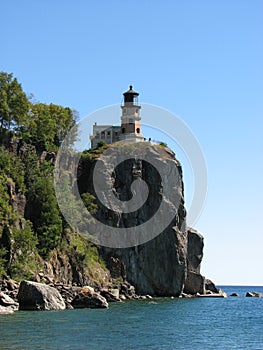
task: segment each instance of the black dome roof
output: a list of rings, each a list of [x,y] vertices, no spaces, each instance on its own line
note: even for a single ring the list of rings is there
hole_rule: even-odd
[[[125,96],[129,95],[138,96],[139,94],[139,93],[133,90],[133,86],[131,84],[129,87],[130,89],[122,94]]]

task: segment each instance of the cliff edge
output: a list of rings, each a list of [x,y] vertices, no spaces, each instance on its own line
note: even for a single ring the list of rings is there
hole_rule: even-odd
[[[130,158],[123,161],[122,156],[115,162],[120,164],[112,170],[103,156],[98,159],[106,164],[104,164],[111,176],[112,190],[119,199],[125,202],[131,200],[131,185],[138,177],[145,181],[149,189],[148,197],[142,207],[130,213],[119,213],[97,201],[98,209],[96,216],[98,220],[114,227],[142,227],[141,235],[145,235],[142,224],[154,216],[159,209],[163,200],[168,203],[168,210],[174,210],[174,216],[165,229],[152,239],[142,244],[126,248],[117,248],[101,247],[100,252],[114,278],[120,278],[129,282],[134,285],[138,294],[148,294],[158,296],[180,296],[183,292],[191,294],[205,293],[205,279],[200,273],[200,267],[203,254],[203,237],[193,229],[187,228],[186,219],[186,211],[184,205],[184,193],[181,164],[170,149],[149,143],[143,143],[125,144],[121,143],[110,146],[111,153],[118,157],[120,147],[122,153],[130,153]],[[94,169],[98,160],[88,165],[82,164],[78,179],[79,185],[83,192],[89,192],[96,196],[92,182]],[[176,206],[168,200],[165,194],[172,187],[176,189],[177,197]],[[152,163],[158,164],[158,169],[162,168],[165,176],[161,176]],[[145,152],[152,161],[151,164],[145,160]],[[164,212],[162,218],[166,218]],[[154,225],[158,225],[157,220]]]

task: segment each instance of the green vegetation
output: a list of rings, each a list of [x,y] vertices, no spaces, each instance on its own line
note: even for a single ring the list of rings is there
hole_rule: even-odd
[[[4,72],[0,72],[0,124],[1,128],[5,128],[9,130],[14,127],[18,127],[26,122],[27,117],[27,113],[29,109],[29,101],[26,95],[23,91],[21,86],[15,77],[14,79],[12,75]]]
[[[63,139],[72,126],[76,126],[77,113],[72,109],[53,104],[34,103],[27,97],[17,79],[11,74],[0,72],[0,279],[3,274],[8,274],[15,279],[31,278],[40,270],[44,260],[50,260],[54,251],[69,255],[71,261],[78,265],[82,269],[86,269],[90,272],[90,276],[99,281],[98,268],[105,269],[104,263],[99,256],[97,247],[71,230],[59,211],[53,185],[54,157]],[[96,213],[97,207],[95,199],[87,190],[80,190],[83,202],[91,214]],[[92,161],[108,146],[102,142],[96,150],[83,152],[81,159],[82,165]],[[45,157],[49,153],[51,157]]]
[[[28,205],[30,208],[28,215],[28,219],[32,222],[33,226],[38,238],[38,244],[39,252],[43,257],[47,257],[50,251],[58,246],[60,242],[62,235],[62,220],[60,216],[54,191],[53,184],[50,178],[42,177],[38,177],[34,182],[28,191]]]
[[[13,244],[13,254],[8,271],[9,274],[13,276],[16,280],[20,280],[24,278],[31,279],[34,275],[34,273],[37,269],[38,253],[36,248],[38,243],[37,238],[33,230],[30,222],[25,222],[23,229],[15,229],[12,234]]]
[[[4,275],[5,273],[6,275],[6,269],[5,267],[7,263],[7,261],[5,257],[6,257],[7,251],[5,248],[0,248],[0,276]]]
[[[31,141],[35,145],[37,149],[42,151],[45,150],[50,151],[57,150],[65,136],[67,132],[75,123],[75,112],[69,108],[65,108],[54,104],[47,105],[42,103],[32,104],[31,103],[30,107],[27,120],[23,127],[20,128],[23,134],[23,137]]]
[[[163,142],[160,142],[159,145],[160,146],[164,148],[168,147],[167,146],[167,144]]]
[[[70,244],[68,244],[66,250],[71,258],[76,260],[77,264],[79,264],[84,263],[84,267],[88,267],[90,268],[94,267],[96,263],[100,263],[103,267],[104,265],[105,267],[104,262],[101,258],[98,253],[97,247],[94,245],[88,242],[86,239],[79,235],[75,234],[71,234],[70,237]]]
[[[104,150],[108,148],[109,145],[107,144],[103,141],[99,141],[96,148],[92,149],[91,149],[88,151],[83,151],[87,153],[84,154],[88,154],[91,155],[90,159],[95,158],[96,158],[96,155],[100,155]]]
[[[57,150],[69,129],[75,125],[77,117],[77,113],[68,107],[64,107],[50,103],[49,105],[42,103],[32,103],[23,91],[21,86],[13,75],[4,72],[0,72],[0,115],[1,137],[14,135],[23,137],[22,139],[35,146],[38,151],[52,151]]]

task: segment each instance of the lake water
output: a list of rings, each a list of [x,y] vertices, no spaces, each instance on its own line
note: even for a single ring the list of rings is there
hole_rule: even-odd
[[[257,291],[263,293],[263,287],[221,287],[228,293],[237,292],[241,297],[215,298],[175,299],[165,298],[153,300],[158,304],[153,304],[151,300],[133,301],[122,303],[111,303],[109,309],[89,309],[41,312],[31,312],[21,311],[11,315],[0,315],[0,350],[6,350],[16,349],[31,350],[76,349],[80,350],[85,349],[107,350],[116,349],[170,349],[187,349],[191,350],[216,349],[253,349],[258,350],[263,348],[263,298],[245,298],[246,291]]]

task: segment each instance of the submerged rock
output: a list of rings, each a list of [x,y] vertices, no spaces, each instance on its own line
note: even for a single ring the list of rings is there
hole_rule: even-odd
[[[259,298],[263,297],[263,294],[262,293],[254,292],[247,292],[246,295],[246,297],[261,297]]]
[[[22,310],[64,310],[66,307],[65,303],[60,293],[55,288],[41,283],[29,281],[22,281],[20,285],[19,291],[17,296],[19,304],[19,309]]]
[[[220,288],[218,293],[214,293],[210,291],[210,293],[205,294],[201,294],[197,293],[196,297],[211,298],[227,298],[227,294],[222,290]]]
[[[195,297],[191,294],[182,293],[179,297],[180,298],[192,298]]]

